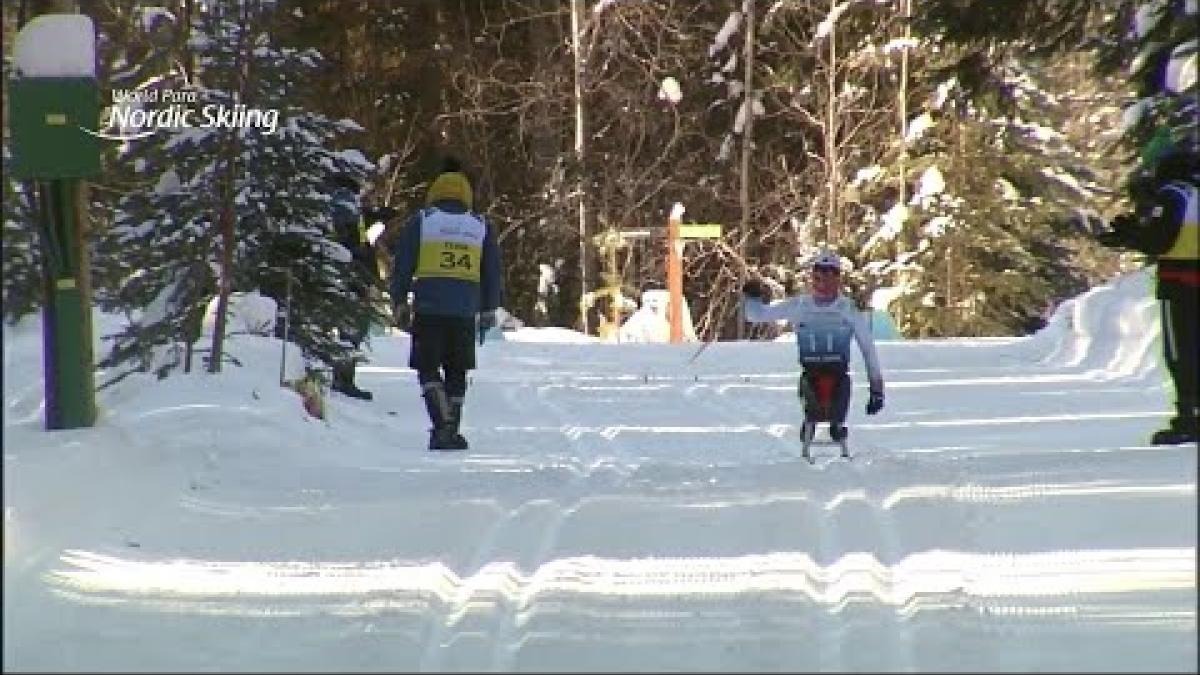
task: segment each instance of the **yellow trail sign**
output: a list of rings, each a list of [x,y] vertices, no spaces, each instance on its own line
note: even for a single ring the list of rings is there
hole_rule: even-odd
[[[722,225],[718,223],[681,223],[679,226],[679,237],[682,239],[713,239],[722,237]]]

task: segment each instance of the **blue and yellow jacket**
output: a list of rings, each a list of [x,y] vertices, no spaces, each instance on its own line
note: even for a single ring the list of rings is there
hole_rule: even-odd
[[[1156,257],[1158,283],[1156,297],[1167,299],[1182,296],[1194,296],[1200,286],[1200,227],[1198,189],[1194,181],[1172,180],[1163,185],[1132,215],[1117,217],[1113,222],[1114,230],[1107,240],[1120,246],[1133,249]]]
[[[469,210],[463,201],[455,199],[440,199],[409,217],[393,249],[394,262],[389,291],[394,302],[405,302],[410,289],[414,295],[412,307],[415,314],[463,317],[474,317],[477,313],[494,310],[502,305],[502,282],[500,250],[494,233],[483,217]]]

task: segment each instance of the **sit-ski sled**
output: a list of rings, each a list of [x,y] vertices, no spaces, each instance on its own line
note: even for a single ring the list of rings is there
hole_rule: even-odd
[[[816,365],[806,364],[798,384],[798,394],[803,404],[804,418],[800,432],[802,447],[802,456],[811,464],[816,463],[810,451],[812,446],[839,446],[841,458],[851,459],[846,438],[837,439],[833,438],[831,427],[828,441],[816,441],[817,426],[822,423],[828,425],[835,392],[843,373],[844,366],[832,365]]]

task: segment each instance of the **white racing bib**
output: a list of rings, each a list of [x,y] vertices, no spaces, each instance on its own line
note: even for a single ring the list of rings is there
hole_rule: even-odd
[[[486,233],[486,227],[480,219],[466,213],[456,214],[435,210],[423,217],[421,223],[421,241],[415,274],[416,278],[450,278],[479,283],[483,243]]]

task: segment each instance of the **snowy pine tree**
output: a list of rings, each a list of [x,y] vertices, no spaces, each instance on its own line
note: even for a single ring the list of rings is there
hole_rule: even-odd
[[[28,314],[38,309],[43,304],[42,291],[41,251],[37,230],[34,196],[27,192],[31,183],[19,181],[13,177],[10,169],[12,158],[6,139],[3,149],[4,175],[2,250],[3,280],[3,318],[10,323],[15,323]]]
[[[194,6],[189,46],[197,68],[189,81],[180,73],[146,82],[146,88],[196,97],[181,104],[192,110],[190,126],[176,125],[130,143],[124,157],[141,184],[121,197],[113,226],[99,246],[102,255],[111,255],[123,266],[119,303],[134,312],[132,324],[112,338],[113,350],[99,365],[112,368],[136,360],[135,367],[151,367],[161,376],[186,362],[189,348],[200,338],[203,315],[215,295],[218,306],[208,368],[220,370],[226,298],[230,292],[259,290],[283,303],[284,278],[290,273],[295,280],[290,336],[308,356],[330,363],[346,356],[351,347],[338,340],[337,333],[373,310],[359,301],[351,290],[356,274],[348,251],[334,240],[327,178],[337,172],[360,178],[371,165],[358,151],[334,151],[335,137],[359,127],[349,120],[335,121],[299,108],[294,101],[306,73],[319,64],[318,52],[278,47],[268,29],[275,3],[246,1]]]
[[[1123,36],[1126,43],[1137,51],[1127,67],[1136,84],[1135,97],[1126,110],[1126,126],[1129,143],[1139,149],[1143,160],[1151,158],[1166,142],[1200,152],[1200,138],[1196,123],[1199,114],[1197,79],[1197,23],[1200,19],[1200,5],[1194,0],[1149,0],[1136,4],[1128,33]]]
[[[1068,217],[1112,190],[1095,170],[1097,156],[1109,155],[1117,139],[1112,135],[1103,147],[1093,147],[1097,137],[1073,136],[1063,131],[1082,106],[1080,96],[1064,77],[1066,56],[1051,60],[1003,57],[984,63],[974,56],[979,45],[938,44],[926,36],[909,43],[913,68],[926,75],[909,84],[907,99],[912,114],[879,165],[864,167],[850,183],[855,200],[870,207],[865,218],[875,224],[863,230],[856,244],[868,260],[866,285],[889,289],[902,331],[911,336],[1000,335],[1024,332],[1036,326],[1049,305],[1088,286],[1086,267],[1076,252],[1087,245]],[[1088,100],[1094,117],[1107,109]],[[1106,114],[1115,118],[1116,106],[1108,105]]]

